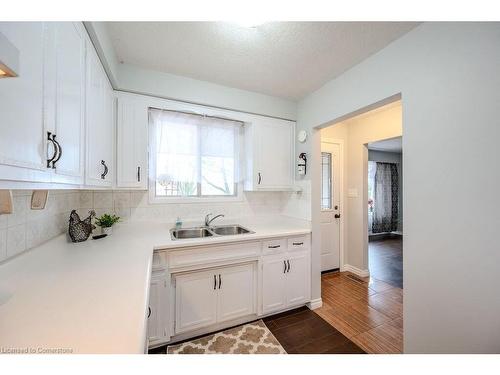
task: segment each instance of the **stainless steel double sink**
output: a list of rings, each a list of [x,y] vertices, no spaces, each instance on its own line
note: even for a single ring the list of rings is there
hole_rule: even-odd
[[[201,226],[203,227],[184,228],[176,229],[174,228],[170,230],[172,240],[189,239],[219,236],[235,235],[250,234],[254,232],[240,225],[221,225],[219,226],[207,227]]]

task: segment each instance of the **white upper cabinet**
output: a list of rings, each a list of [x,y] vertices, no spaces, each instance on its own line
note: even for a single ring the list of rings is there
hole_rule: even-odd
[[[123,94],[118,94],[117,117],[117,173],[116,186],[119,188],[128,188],[147,189],[148,185],[148,105],[146,101],[140,97]]]
[[[0,79],[0,179],[5,180],[42,182],[50,182],[50,174],[46,172],[46,135],[44,131],[43,114],[43,66],[45,26],[42,22],[0,22],[0,32],[19,50],[19,77]]]
[[[246,167],[245,190],[249,191],[286,190],[293,190],[294,174],[294,161],[293,157],[294,149],[295,122],[262,117],[260,117],[249,124],[245,124]]]
[[[85,185],[111,187],[113,182],[114,162],[113,142],[114,136],[113,116],[114,96],[112,88],[95,50],[89,39],[87,43],[86,66],[86,162]]]
[[[47,28],[44,93],[45,91],[44,106],[46,131],[55,136],[55,140],[48,143],[55,143],[55,154],[46,156],[50,159],[55,156],[51,166],[53,170],[51,182],[60,183],[79,184],[83,183],[84,165],[84,106],[85,100],[84,96],[85,90],[85,32],[81,23],[65,22],[47,23]],[[48,154],[54,152],[54,147],[49,147]]]

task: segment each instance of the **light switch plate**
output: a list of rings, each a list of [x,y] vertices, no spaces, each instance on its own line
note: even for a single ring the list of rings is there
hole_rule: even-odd
[[[32,192],[31,203],[31,209],[34,210],[43,210],[45,207],[47,201],[48,195],[48,190],[35,190]]]
[[[12,196],[11,190],[0,190],[0,214],[12,214],[13,211]]]

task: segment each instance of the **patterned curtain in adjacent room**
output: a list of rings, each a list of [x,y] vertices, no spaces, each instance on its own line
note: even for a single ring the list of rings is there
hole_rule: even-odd
[[[399,180],[397,164],[393,163],[389,163],[377,162],[374,180],[374,205],[373,214],[372,233],[379,233],[396,231],[398,227],[398,202]]]

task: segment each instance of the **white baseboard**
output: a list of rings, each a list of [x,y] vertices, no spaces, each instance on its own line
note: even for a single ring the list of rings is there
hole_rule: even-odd
[[[314,310],[322,307],[322,299],[320,298],[313,300],[308,303],[307,302],[307,306],[310,310]]]
[[[348,271],[360,277],[370,277],[369,270],[365,269],[365,270],[360,269],[351,265],[346,264],[342,267],[342,271]]]

